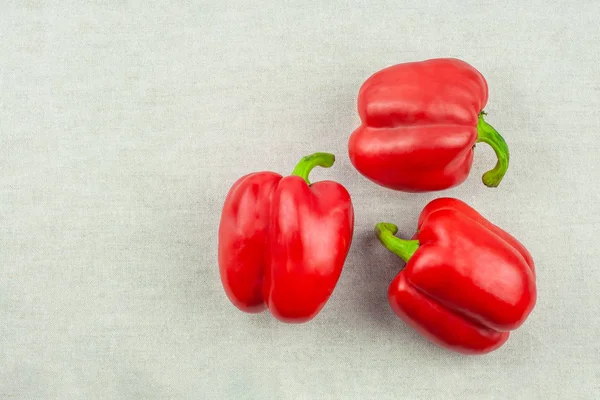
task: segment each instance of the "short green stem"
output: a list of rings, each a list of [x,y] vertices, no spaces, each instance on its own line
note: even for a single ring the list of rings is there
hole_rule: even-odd
[[[313,168],[317,166],[328,168],[332,166],[335,162],[335,158],[334,154],[317,152],[308,156],[303,157],[296,166],[293,171],[292,175],[298,176],[304,179],[309,186],[310,184],[308,177]]]
[[[400,257],[407,262],[417,250],[419,247],[419,240],[409,240],[401,239],[395,236],[394,235],[399,231],[396,225],[389,223],[382,222],[375,225],[375,232],[378,238],[387,249]]]
[[[479,115],[477,127],[478,135],[477,142],[483,142],[489,144],[493,149],[497,157],[497,162],[495,167],[484,174],[482,178],[484,184],[489,187],[497,187],[501,181],[507,170],[509,165],[509,152],[508,145],[500,134],[489,124],[482,118],[486,113],[482,111]]]

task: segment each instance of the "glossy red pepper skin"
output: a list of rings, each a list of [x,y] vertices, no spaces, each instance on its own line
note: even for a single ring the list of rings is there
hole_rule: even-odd
[[[306,183],[310,166],[296,175],[284,177],[272,172],[261,172],[250,174],[237,181],[229,191],[223,207],[219,232],[219,264],[222,283],[226,293],[233,304],[241,310],[250,313],[260,312],[267,308],[279,320],[291,323],[299,323],[308,321],[315,317],[325,305],[333,291],[341,274],[345,260],[351,244],[354,224],[354,214],[350,195],[341,184],[331,181],[323,181],[311,184]],[[330,166],[333,162],[333,156],[323,153],[316,153],[317,157],[331,156],[331,160],[315,165]],[[305,157],[301,163],[305,161],[313,156]]]
[[[485,354],[502,346],[509,337],[509,332],[520,327],[534,308],[537,298],[534,261],[526,248],[513,237],[487,220],[472,208],[460,200],[449,198],[439,198],[429,203],[423,210],[419,218],[418,230],[412,240],[406,241],[393,236],[398,230],[393,224],[379,223],[376,232],[386,247],[407,260],[406,267],[398,274],[389,287],[388,296],[391,307],[398,316],[432,342],[451,350],[467,354]]]
[[[465,181],[471,169],[475,144],[480,141],[490,144],[498,155],[498,163],[495,168],[484,175],[483,182],[490,187],[498,186],[508,167],[509,155],[508,148],[502,137],[483,118],[483,110],[488,100],[488,85],[482,74],[462,60],[443,58],[395,65],[379,71],[366,80],[360,89],[358,97],[358,111],[362,124],[350,136],[348,147],[351,162],[360,173],[372,181],[384,187],[407,192],[423,192],[447,189],[458,185]]]

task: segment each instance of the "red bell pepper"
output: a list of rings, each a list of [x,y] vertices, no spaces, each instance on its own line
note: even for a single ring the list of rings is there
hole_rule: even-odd
[[[505,343],[509,336],[509,332],[521,326],[536,304],[536,287],[534,263],[530,254],[515,238],[490,222],[462,201],[450,198],[439,198],[429,203],[420,214],[417,232],[411,241],[396,238],[397,226],[387,223],[378,223],[375,230],[378,237],[385,247],[405,260],[407,264],[391,283],[387,294],[391,307],[398,316],[432,342],[449,349],[466,354],[483,354],[493,351]]]
[[[312,184],[308,180],[309,173],[315,166],[330,167],[334,162],[334,155],[326,153],[316,153],[302,159],[289,177],[285,177],[273,172],[255,172],[240,178],[229,191],[223,207],[219,231],[218,257],[222,284],[231,302],[242,311],[256,313],[268,308],[277,319],[286,322],[306,322],[318,314],[330,297],[339,278],[351,243],[354,224],[354,214],[350,195],[341,184],[331,181],[322,181]]]
[[[508,169],[509,160],[508,146],[500,134],[484,120],[484,108],[488,99],[488,86],[483,76],[469,64],[456,59],[433,59],[427,61],[398,64],[379,71],[366,80],[360,89],[358,97],[358,110],[362,125],[351,134],[348,145],[350,160],[356,169],[367,178],[384,187],[409,192],[422,192],[446,189],[460,184],[467,178],[472,165],[475,142],[487,142],[495,151],[498,161],[494,168],[483,175],[483,183],[490,187],[497,187]]]

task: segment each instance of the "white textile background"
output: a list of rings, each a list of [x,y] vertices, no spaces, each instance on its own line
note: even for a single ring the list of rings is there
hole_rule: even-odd
[[[600,142],[600,1],[313,1],[82,1],[0,0],[0,399],[596,399],[600,397],[600,323],[599,318]],[[332,168],[313,171],[312,180],[333,179],[343,183],[352,195],[356,213],[355,239],[337,288],[321,314],[307,325],[288,325],[276,322],[268,313],[248,315],[238,312],[226,299],[218,277],[216,239],[221,204],[231,184],[244,173],[261,170],[289,173],[301,156],[317,151],[335,152],[338,160]],[[539,300],[529,319],[500,350],[480,358],[456,355],[431,345],[395,317],[386,300],[387,286],[402,264],[376,241],[371,228],[381,220],[396,222],[405,237],[413,234],[420,208],[439,195],[459,197],[522,241],[533,254],[538,272]],[[487,145],[477,146],[472,174],[461,187],[439,193],[407,194],[380,188],[359,175],[350,165],[346,151],[347,137],[357,125],[356,97],[360,85],[372,73],[390,64],[445,56],[462,58],[480,70],[489,82],[488,121],[503,134],[511,149],[511,166],[499,189],[484,188],[480,175],[496,163],[493,152]]]

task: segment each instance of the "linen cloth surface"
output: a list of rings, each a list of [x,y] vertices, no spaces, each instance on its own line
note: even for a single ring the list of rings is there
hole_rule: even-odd
[[[600,1],[431,1],[427,2],[361,1],[69,1],[3,1],[0,9],[0,399],[478,399],[595,399],[600,393],[598,232],[600,228],[600,142]],[[288,175],[302,156],[318,151],[334,152],[338,159],[331,169],[314,169],[311,180],[333,179],[343,184],[352,195],[356,216],[353,244],[337,287],[323,311],[310,323],[295,326],[279,323],[267,313],[247,316],[233,307],[224,295],[217,270],[217,233],[222,203],[230,186],[243,174],[267,169]],[[428,201],[441,196],[459,197],[520,240],[532,252],[537,268],[538,304],[528,320],[499,351],[480,357],[461,356],[432,345],[394,316],[387,302],[387,287],[403,263],[378,244],[372,230],[377,221],[396,222],[404,238],[414,234],[418,214]],[[463,186],[426,195],[396,192],[374,185],[352,168],[347,155],[347,138],[359,123],[355,105],[359,87],[372,73],[395,63],[454,56],[470,63],[487,78],[490,94],[486,119],[507,139],[512,156],[507,176],[496,190],[484,187],[480,176],[495,164],[494,152],[485,144],[477,145],[472,173]]]

